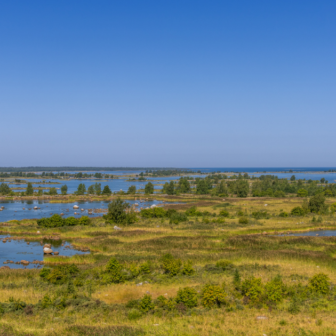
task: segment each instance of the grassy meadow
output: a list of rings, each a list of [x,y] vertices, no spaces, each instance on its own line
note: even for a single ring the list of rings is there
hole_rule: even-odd
[[[204,215],[192,216],[176,224],[167,218],[140,218],[135,224],[121,226],[122,230],[115,230],[101,217],[93,218],[92,225],[54,228],[39,228],[35,220],[14,221],[10,226],[3,226],[0,231],[31,240],[40,240],[41,236],[57,236],[72,243],[77,248],[90,248],[91,254],[67,258],[60,256],[45,257],[44,269],[49,270],[44,276],[39,269],[0,269],[0,335],[7,335],[175,335],[322,335],[336,335],[336,261],[336,237],[306,236],[294,236],[290,233],[324,229],[336,229],[335,215],[331,214],[280,217],[281,212],[290,212],[294,207],[303,205],[303,198],[295,197],[269,198],[226,198],[189,196],[159,197],[166,202],[164,209],[172,209],[182,213],[193,206]],[[327,276],[328,286],[323,288],[323,279],[319,282],[312,282],[314,276],[322,273]],[[336,199],[328,197],[327,204],[335,203]],[[255,212],[263,213],[259,219],[252,216]],[[169,205],[169,201],[179,201],[186,203]],[[246,279],[253,279],[249,285]],[[184,287],[191,289],[183,292]],[[241,222],[242,217],[248,222]]]

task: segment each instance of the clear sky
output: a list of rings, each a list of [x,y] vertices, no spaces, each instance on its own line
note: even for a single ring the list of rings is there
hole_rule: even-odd
[[[336,166],[336,1],[284,0],[235,0],[124,1],[46,0],[0,1],[0,166],[25,166],[29,165],[58,166],[132,166],[217,167]]]

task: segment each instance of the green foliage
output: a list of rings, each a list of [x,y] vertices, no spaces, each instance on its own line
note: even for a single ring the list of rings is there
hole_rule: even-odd
[[[154,304],[153,304],[151,295],[147,294],[145,294],[143,298],[140,300],[139,305],[140,309],[145,313],[146,313],[151,310],[154,309]]]
[[[122,271],[122,266],[117,260],[115,257],[111,258],[106,267],[106,273],[104,277],[105,282],[108,283],[121,283],[125,281],[125,276]]]
[[[132,185],[128,188],[128,189],[127,193],[130,194],[135,194],[136,192],[136,186]]]
[[[288,308],[288,312],[294,315],[294,314],[298,314],[300,311],[300,302],[297,296],[295,295],[293,296],[292,296],[289,307]]]
[[[195,272],[195,270],[192,265],[192,261],[190,260],[189,260],[183,264],[182,273],[182,274],[190,276],[194,274]]]
[[[137,277],[140,273],[140,268],[134,263],[132,263],[129,267],[129,271],[130,271],[133,277]]]
[[[302,207],[298,206],[296,207],[294,207],[291,211],[291,215],[294,216],[304,216],[305,214],[305,212]]]
[[[0,194],[6,195],[12,192],[11,191],[11,190],[7,183],[1,183],[0,188]]]
[[[87,216],[82,216],[81,218],[77,219],[78,225],[90,225],[91,223],[91,219]]]
[[[187,177],[181,177],[179,180],[177,188],[177,192],[185,194],[186,193],[190,193],[191,191],[190,183],[189,182]]]
[[[64,219],[64,225],[67,226],[74,226],[78,224],[78,222],[76,218],[71,216],[72,217],[68,217]]]
[[[51,269],[49,268],[44,267],[44,269],[43,267],[39,274],[40,277],[45,280],[49,275],[51,271]]]
[[[220,215],[219,213],[220,216],[228,218],[230,215],[228,211],[227,210],[224,210],[220,211]]]
[[[131,309],[128,313],[128,319],[130,320],[134,320],[138,319],[142,317],[142,312],[139,310],[135,308]]]
[[[112,193],[108,185],[105,185],[103,191],[102,190],[102,195],[110,196]]]
[[[246,217],[240,217],[239,220],[239,224],[248,224],[249,222],[248,218]]]
[[[170,217],[170,224],[179,224],[180,222],[184,222],[188,220],[187,215],[185,213],[177,212],[175,213],[173,213]]]
[[[26,190],[26,195],[33,195],[34,192],[33,187],[31,182],[28,182]]]
[[[317,213],[321,213],[325,211],[326,209],[325,200],[325,196],[321,193],[319,193],[312,197],[311,197],[308,204],[310,212]]]
[[[55,187],[51,187],[49,190],[48,194],[51,195],[57,195],[58,193],[57,194],[57,189]]]
[[[265,285],[265,295],[267,300],[274,303],[280,303],[283,299],[285,288],[285,287],[282,280],[280,276],[277,276]]]
[[[238,197],[247,197],[249,193],[249,184],[247,180],[238,180],[236,184],[236,193]]]
[[[204,307],[211,308],[215,306],[219,306],[226,303],[226,297],[227,295],[223,288],[219,287],[221,286],[210,284],[208,284],[203,287],[202,294],[202,304]]]
[[[160,260],[162,269],[163,269],[165,273],[169,274],[171,276],[175,276],[180,273],[182,263],[180,259],[176,259],[170,254],[165,254]]]
[[[179,289],[177,293],[176,300],[175,298],[176,303],[182,303],[189,308],[192,308],[197,306],[198,302],[198,295],[197,291],[193,288],[189,287],[186,287],[182,289]]]
[[[279,215],[279,217],[288,217],[288,213],[283,211],[281,211]]]
[[[299,189],[297,192],[297,196],[300,197],[307,197],[308,195],[308,191],[305,189]]]
[[[91,219],[87,216],[82,216],[81,218],[77,219],[74,217],[63,218],[59,215],[58,214],[54,214],[54,215],[48,218],[42,218],[37,220],[37,222],[38,226],[43,227],[50,228],[66,226],[85,225],[90,225],[91,223]]]
[[[217,261],[216,265],[219,269],[220,268],[225,271],[226,270],[231,269],[233,267],[233,263],[231,261],[227,260],[221,260]]]
[[[153,207],[155,208],[143,209],[140,212],[141,217],[146,218],[162,218],[166,217],[167,213],[163,208],[159,207]]]
[[[312,292],[319,294],[325,295],[329,293],[330,289],[329,279],[327,275],[323,273],[320,273],[315,275],[310,279],[309,283],[309,287]]]
[[[58,266],[51,270],[51,272],[44,278],[49,282],[55,284],[62,284],[66,282],[71,279],[71,277],[79,272],[79,270],[77,266],[73,264],[69,265],[62,265]]]
[[[104,218],[104,219],[112,223],[123,224],[132,224],[136,222],[137,221],[137,217],[135,213],[131,210],[130,209],[130,204],[118,198],[118,199],[113,200],[108,206],[108,213],[102,217]]]
[[[74,192],[74,194],[79,195],[84,195],[86,191],[86,188],[84,183],[80,183],[78,186],[77,191]]]
[[[263,210],[265,211],[258,211],[252,212],[252,217],[256,219],[262,219],[269,218],[269,216],[267,212],[268,211]]]
[[[148,274],[151,273],[151,270],[149,262],[147,261],[140,265],[140,272],[144,274]]]
[[[185,214],[188,216],[196,216],[197,212],[197,207],[195,206],[193,206],[189,208],[185,211]],[[335,204],[335,209],[336,207],[336,202]]]
[[[235,289],[238,290],[240,290],[241,286],[241,277],[239,272],[238,269],[235,269],[233,280],[233,284]]]
[[[253,276],[244,281],[241,288],[242,290],[242,294],[250,299],[252,303],[255,303],[259,301],[261,297],[263,290],[263,286],[260,278],[256,278]]]
[[[61,194],[63,195],[67,195],[68,188],[67,185],[63,185],[61,188]]]
[[[174,181],[170,181],[170,183],[166,182],[163,187],[162,189],[162,193],[165,194],[170,195],[174,195],[175,193],[175,188]]]
[[[145,194],[153,194],[154,192],[154,185],[150,182],[148,182],[145,186]]]

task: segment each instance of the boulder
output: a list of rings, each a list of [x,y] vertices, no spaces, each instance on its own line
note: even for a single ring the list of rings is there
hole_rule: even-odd
[[[59,253],[60,252],[56,251],[55,250],[54,255],[59,255]]]
[[[53,253],[52,249],[45,247],[43,249],[44,254],[52,254]]]
[[[24,265],[29,265],[29,261],[23,260],[22,259],[20,263]]]
[[[114,230],[121,230],[121,228],[117,226],[114,226]]]
[[[0,267],[0,269],[10,269],[10,267],[8,266],[4,266]]]
[[[79,209],[79,206],[78,205],[74,205],[73,208],[74,209]]]

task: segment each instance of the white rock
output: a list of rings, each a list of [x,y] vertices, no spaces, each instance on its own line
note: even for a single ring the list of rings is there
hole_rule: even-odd
[[[45,254],[49,254],[53,253],[52,249],[48,248],[44,248],[43,251]]]
[[[74,209],[78,209],[80,207],[78,205],[74,205],[73,208]]]
[[[114,230],[121,230],[121,228],[117,226],[114,226]]]

